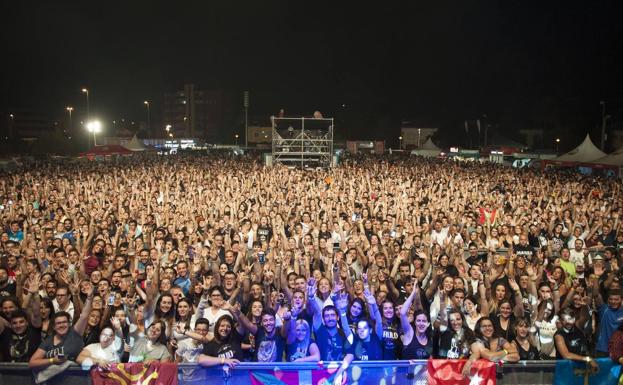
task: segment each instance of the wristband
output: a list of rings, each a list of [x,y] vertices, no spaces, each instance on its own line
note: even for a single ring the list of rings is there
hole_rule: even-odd
[[[53,361],[54,359],[53,358],[49,358],[49,363],[50,365],[54,363]]]
[[[341,313],[340,316],[342,317],[346,317],[347,314],[345,313]]]
[[[506,355],[510,354],[509,353],[506,349],[503,349],[503,351],[505,354]]]
[[[585,361],[588,363],[590,363],[592,359],[590,358],[592,357],[589,356],[585,357]]]

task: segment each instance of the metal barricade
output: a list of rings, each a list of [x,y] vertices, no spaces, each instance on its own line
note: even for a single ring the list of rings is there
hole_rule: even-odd
[[[221,366],[206,368],[193,364],[178,364],[178,376],[180,385],[218,384],[229,385],[251,384],[251,376],[255,376],[261,383],[263,372],[280,373],[291,379],[297,379],[298,384],[316,384],[322,370],[333,370],[341,364],[337,362],[315,363],[289,363],[283,362],[270,364],[260,363],[241,363],[233,369],[226,369]],[[417,360],[415,361],[354,361],[349,368],[349,384],[366,385],[427,385],[427,360]],[[497,383],[503,385],[549,385],[553,383],[556,361],[523,361],[513,364],[505,364],[500,368]],[[26,364],[0,363],[0,385],[35,385],[33,374]],[[65,385],[91,385],[89,372],[76,365],[70,367],[51,381],[50,385],[60,384]]]

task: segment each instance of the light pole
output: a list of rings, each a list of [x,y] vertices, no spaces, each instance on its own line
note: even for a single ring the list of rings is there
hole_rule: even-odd
[[[87,88],[83,88],[81,93],[85,93],[86,97],[86,101],[87,117],[87,121],[91,120],[90,119],[90,113],[89,96],[89,91]]]
[[[402,143],[403,137],[401,136],[399,136],[399,149],[402,149]]]
[[[100,132],[101,132],[101,124],[99,121],[95,120],[95,121],[88,122],[86,126],[88,131],[93,133],[94,145],[95,146],[97,146],[96,139],[96,134]]]
[[[145,106],[146,104],[147,118],[147,132],[150,133],[150,105],[149,101],[144,101]]]
[[[10,123],[9,124],[8,137],[13,137],[14,127],[15,126],[14,119],[15,117],[13,113],[9,114]]]
[[[235,134],[235,145],[238,146],[238,142],[239,134]]]
[[[556,153],[560,152],[559,151],[559,148],[560,138],[556,138],[555,143],[556,141]]]
[[[418,130],[418,149],[420,146],[421,130],[419,127]]]
[[[74,109],[73,107],[69,106],[67,106],[66,109],[68,111],[69,117],[69,131],[71,134],[72,130],[72,112]]]

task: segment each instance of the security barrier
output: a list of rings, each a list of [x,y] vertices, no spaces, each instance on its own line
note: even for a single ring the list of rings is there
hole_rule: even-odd
[[[179,385],[196,385],[201,384],[220,385],[236,385],[271,382],[262,380],[266,372],[279,373],[290,380],[296,379],[298,384],[315,384],[324,371],[332,371],[342,363],[331,362],[329,363],[242,363],[232,369],[221,367],[204,368],[193,364],[178,364]],[[411,361],[353,361],[348,371],[348,383],[360,385],[427,385],[426,360],[413,360]],[[556,361],[522,361],[514,364],[504,364],[498,367],[498,376],[497,383],[503,385],[552,385]],[[33,374],[26,364],[0,363],[0,385],[35,385]],[[48,382],[49,385],[91,385],[89,373],[78,365],[74,365]]]

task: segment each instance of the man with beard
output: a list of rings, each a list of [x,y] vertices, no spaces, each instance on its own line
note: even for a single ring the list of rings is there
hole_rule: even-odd
[[[27,313],[23,309],[18,309],[10,315],[10,321],[6,322],[3,318],[0,318],[0,361],[5,362],[27,362],[38,347],[41,341],[41,322],[40,313],[36,311],[32,313],[32,322],[29,322]],[[39,308],[39,296],[34,294],[31,308]]]
[[[287,334],[286,327],[283,325],[277,329],[276,324],[276,318],[274,310],[269,308],[263,310],[261,317],[261,323],[259,327],[251,321],[236,308],[236,316],[246,330],[255,335],[256,347],[255,352],[254,361],[259,362],[279,362],[283,361],[283,355]]]

